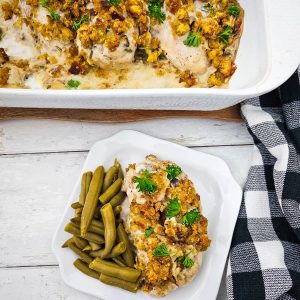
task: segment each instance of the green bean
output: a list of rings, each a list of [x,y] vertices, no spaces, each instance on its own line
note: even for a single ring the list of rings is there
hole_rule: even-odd
[[[97,234],[91,232],[87,232],[84,237],[86,240],[94,242],[98,244],[104,244],[104,238],[101,236]],[[65,231],[78,237],[81,237],[80,229],[75,225],[72,223],[68,223],[65,227]]]
[[[119,205],[117,206],[113,209],[115,216],[119,215],[122,210],[122,207]]]
[[[113,258],[118,256],[123,253],[126,249],[126,246],[124,242],[120,242],[120,243],[113,247],[111,251],[105,258]],[[91,251],[90,254],[93,257],[98,257],[103,258],[104,249],[102,249],[95,251]]]
[[[118,168],[118,178],[119,178],[123,179],[124,177],[123,170],[122,172],[122,167],[118,160],[116,159],[115,158],[114,165],[114,166]]]
[[[86,190],[86,196],[88,193],[91,181],[93,176],[93,172],[89,171],[88,173],[87,171],[86,182],[86,188],[85,192]]]
[[[75,217],[80,217],[82,213],[83,207],[78,207],[80,208],[76,208],[75,211]]]
[[[89,224],[88,231],[91,232],[96,233],[101,235],[104,236],[104,228],[101,228],[97,226],[94,223],[93,225],[93,221],[92,219],[90,226]],[[81,221],[80,218],[72,218],[71,221],[74,225],[79,226],[81,225]]]
[[[121,279],[125,279],[126,281],[135,282],[136,282],[139,277],[141,273],[139,270],[133,268],[127,267],[121,267],[115,263],[103,260],[98,257],[97,256],[89,265],[89,267],[94,270],[100,273],[102,273],[106,275],[116,277]]]
[[[99,199],[102,204],[106,204],[108,202],[120,191],[122,184],[122,180],[123,179],[119,178],[108,188],[107,189],[99,198]]]
[[[70,238],[64,242],[64,245],[63,243],[62,248],[64,248],[68,247],[68,243],[75,241],[73,239],[73,238],[74,237]]]
[[[103,166],[101,166],[96,169],[93,177],[91,181],[89,190],[87,195],[85,201],[81,217],[81,236],[85,236],[86,233],[93,217],[97,204],[97,200],[102,187],[104,175],[104,170]]]
[[[97,244],[93,242],[89,242],[90,246],[92,251],[96,251],[100,249],[101,249],[101,245]]]
[[[88,244],[88,240],[87,242],[86,240],[82,238],[77,236],[73,236],[73,239],[77,247],[81,249],[85,248]]]
[[[104,230],[104,226],[103,222],[99,221],[95,219],[92,219],[91,221],[91,225],[93,225],[93,226]],[[78,217],[74,217],[76,218],[73,218],[69,221],[72,221],[70,222],[80,227],[81,219]]]
[[[96,219],[98,219],[101,215],[100,214],[100,210],[102,206],[100,203],[99,206],[98,204],[95,210],[93,218]]]
[[[73,243],[69,243],[68,246],[73,252],[74,252],[87,263],[89,264],[90,263],[93,261],[93,258],[87,254],[85,253],[80,249]]]
[[[73,209],[82,208],[83,206],[78,202],[74,202],[76,203],[72,203],[71,206]]]
[[[111,204],[113,208],[119,205],[121,205],[124,200],[126,196],[126,193],[121,191],[111,199],[109,203]]]
[[[81,184],[81,189],[79,199],[79,203],[83,206],[85,201],[86,195],[86,181],[87,173],[85,173],[82,175]]]
[[[80,259],[77,259],[73,264],[78,270],[87,275],[96,279],[99,279],[100,274],[95,271],[90,269],[86,263]]]
[[[113,166],[109,168],[104,178],[103,186],[102,189],[102,193],[103,193],[110,187],[114,180],[114,178],[117,174],[118,172],[118,168],[114,166]]]
[[[106,284],[118,287],[134,293],[137,292],[137,291],[139,287],[139,282],[130,282],[117,278],[103,274],[101,274],[99,280],[100,278],[100,281]]]
[[[85,252],[87,251],[91,251],[92,249],[90,245],[89,244],[84,248],[81,250]]]
[[[115,257],[111,259],[113,260],[113,261],[120,266],[125,267],[126,267],[126,265],[124,261],[121,257]]]
[[[104,250],[102,254],[102,258],[106,257],[111,251],[116,240],[116,230],[115,217],[111,204],[107,203],[101,209],[101,214],[104,225],[105,231],[104,235],[105,239],[105,246]]]
[[[122,254],[122,258],[123,258],[127,266],[132,267],[134,266],[134,258],[133,253],[131,249],[131,245],[128,237],[124,228],[122,224],[120,223],[117,228],[117,233],[118,241],[122,241],[125,242],[126,246],[126,251]]]

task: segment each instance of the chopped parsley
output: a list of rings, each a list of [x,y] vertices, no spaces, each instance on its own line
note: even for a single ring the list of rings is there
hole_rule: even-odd
[[[109,2],[111,5],[116,7],[119,6],[120,2],[120,0],[109,0]]]
[[[151,227],[148,227],[145,231],[145,235],[146,237],[150,237],[154,231],[155,230]]]
[[[232,27],[228,26],[227,26],[223,32],[219,35],[219,40],[223,42],[223,43],[227,45],[228,43],[229,38],[233,31]]]
[[[79,81],[71,79],[71,81],[70,79],[67,83],[67,87],[70,89],[77,89],[79,87],[80,83]]]
[[[189,47],[198,47],[200,44],[200,35],[198,33],[190,32],[189,33],[187,37],[183,42],[183,44]]]
[[[39,3],[42,7],[46,8],[50,14],[51,18],[56,21],[60,20],[61,16],[50,7],[49,6],[49,0],[40,0]]]
[[[149,16],[152,17],[156,18],[159,23],[163,23],[166,18],[166,16],[164,12],[162,10],[162,5],[160,1],[158,0],[150,0],[148,7],[149,12]]]
[[[165,244],[163,243],[159,245],[158,245],[156,249],[155,249],[153,253],[153,257],[156,257],[169,256],[170,254]]]
[[[234,17],[238,17],[240,13],[240,9],[238,5],[235,3],[234,3],[229,7],[228,11],[229,15],[233,16]]]
[[[169,201],[167,208],[166,215],[168,218],[172,218],[173,217],[179,213],[181,208],[179,201],[177,197],[174,198]]]
[[[72,29],[76,31],[80,28],[81,24],[85,22],[88,22],[89,20],[88,14],[84,14],[79,20],[74,22],[72,26]]]
[[[134,182],[137,183],[137,187],[138,191],[145,192],[149,194],[154,193],[157,189],[157,185],[149,178],[151,174],[150,173],[149,171],[144,169],[145,170],[141,170],[142,178],[140,178],[136,176],[134,178]]]
[[[167,173],[168,173],[167,177],[170,181],[171,180],[175,178],[182,172],[181,168],[175,165],[168,165],[166,168]]]
[[[186,226],[190,226],[200,219],[200,214],[198,210],[196,209],[194,209],[185,214],[182,218],[182,223]]]
[[[188,257],[188,254],[184,254],[186,255],[179,256],[177,259],[177,261],[181,264],[186,268],[190,268],[194,265],[194,261]]]
[[[213,15],[217,12],[216,11],[214,7],[209,3],[206,3],[203,7],[204,9],[208,11]]]

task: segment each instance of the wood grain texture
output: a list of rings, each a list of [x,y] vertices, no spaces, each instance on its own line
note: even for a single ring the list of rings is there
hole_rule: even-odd
[[[0,155],[0,188],[1,194],[0,217],[0,267],[47,265],[57,264],[51,250],[51,241],[57,225],[61,218],[70,193],[80,173],[84,161],[88,152],[69,152],[63,153],[4,155]],[[194,149],[221,157],[228,163],[234,177],[240,185],[244,183],[250,163],[252,146],[232,146],[228,147],[203,147]]]
[[[15,300],[44,300],[93,300],[100,299],[82,293],[65,285],[61,278],[58,266],[42,266],[40,267],[20,268],[0,269],[0,299]],[[225,299],[224,289],[221,289],[218,296],[217,300]],[[112,300],[120,300],[112,295]]]
[[[243,122],[230,122],[219,120],[215,120],[196,118],[198,119],[180,119],[152,120],[140,122],[122,123],[93,123],[51,120],[34,119],[28,119],[0,121],[0,154],[31,153],[69,151],[85,151],[90,149],[93,144],[100,140],[108,137],[122,130],[136,130],[149,135],[190,147],[222,145],[237,145],[252,144],[253,142]]]
[[[234,121],[241,120],[240,111],[240,106],[238,105],[232,107],[216,111],[191,111],[179,110],[175,111],[169,110],[127,110],[83,109],[54,109],[49,108],[45,109],[39,108],[14,108],[4,107],[0,108],[0,119],[5,120],[11,119],[30,118],[66,120],[78,121],[101,122],[107,123],[108,122],[114,122],[118,123],[123,122],[129,122],[147,120],[155,119],[174,118],[209,118]]]

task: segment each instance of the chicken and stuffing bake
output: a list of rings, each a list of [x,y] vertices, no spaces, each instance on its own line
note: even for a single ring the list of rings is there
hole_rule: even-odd
[[[181,168],[172,162],[159,160],[153,155],[148,155],[144,163],[129,165],[124,181],[123,189],[127,194],[127,201],[123,205],[123,219],[126,220],[125,224],[126,230],[136,249],[136,268],[141,271],[141,289],[153,295],[162,296],[192,281],[201,266],[202,254],[209,246],[210,242],[207,232],[207,220],[202,213],[200,198],[191,182]],[[130,209],[127,216],[126,207]]]
[[[236,69],[235,58],[243,28],[243,10],[236,0],[86,0],[0,0],[0,87],[33,88],[63,89],[146,88],[190,87],[226,87]]]

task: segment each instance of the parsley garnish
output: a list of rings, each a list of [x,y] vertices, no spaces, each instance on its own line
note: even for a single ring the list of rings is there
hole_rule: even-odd
[[[74,22],[72,26],[72,29],[76,31],[77,30],[80,28],[81,24],[85,22],[89,22],[89,19],[88,14],[84,14],[79,20]]]
[[[199,34],[193,32],[189,32],[189,33],[186,39],[183,41],[184,45],[188,46],[189,47],[198,47],[200,44],[200,38]]]
[[[46,8],[50,14],[50,15],[52,19],[57,21],[61,19],[60,15],[51,8],[49,6],[49,0],[40,0],[39,3],[42,7]]]
[[[137,187],[138,191],[145,192],[149,194],[150,194],[155,192],[157,188],[157,185],[149,178],[151,174],[150,174],[148,170],[141,170],[142,178],[140,178],[136,176],[134,178],[134,182],[137,183]]]
[[[150,17],[153,17],[157,19],[159,23],[163,23],[163,22],[166,18],[166,16],[164,12],[162,10],[162,5],[160,1],[158,0],[150,0],[150,2],[148,6],[149,13]]]
[[[228,11],[229,15],[236,17],[238,17],[240,13],[240,9],[236,3],[234,3],[229,7]]]
[[[145,235],[146,237],[150,237],[151,235],[154,231],[152,227],[148,227],[145,231]]]
[[[213,15],[217,12],[216,11],[214,7],[209,3],[208,3],[204,5],[203,8],[208,11]]]
[[[155,249],[153,253],[153,257],[169,256],[170,254],[165,244],[163,243],[159,245],[158,245],[156,249]]]
[[[80,82],[72,79],[67,82],[67,87],[70,89],[77,89],[79,87],[80,83]]]
[[[171,180],[175,178],[182,172],[181,168],[175,165],[168,165],[166,168],[167,173],[168,173],[167,177],[170,181]]]
[[[227,26],[223,32],[219,35],[219,40],[226,44],[227,46],[229,38],[233,31],[232,27],[228,26]]]
[[[186,268],[190,268],[194,265],[194,261],[188,257],[188,254],[184,254],[186,255],[180,256],[177,258],[177,261],[180,263]]]
[[[116,7],[119,6],[120,2],[120,0],[109,0],[109,2],[111,5]]]
[[[200,214],[198,210],[196,209],[194,209],[185,214],[182,218],[182,223],[186,226],[190,226],[200,219]]]
[[[179,201],[177,197],[176,197],[172,199],[171,199],[169,203],[168,203],[166,215],[168,218],[172,218],[173,217],[179,213],[181,208]]]

